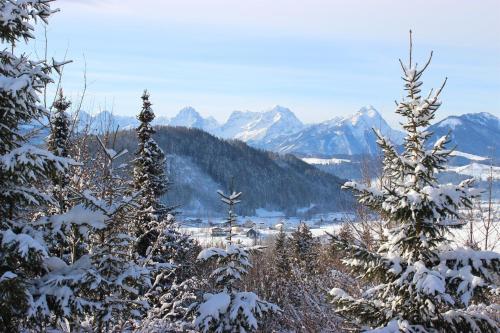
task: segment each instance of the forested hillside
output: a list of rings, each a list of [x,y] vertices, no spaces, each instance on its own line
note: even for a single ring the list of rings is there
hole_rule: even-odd
[[[352,197],[340,189],[343,180],[324,172],[304,162],[292,155],[282,156],[250,147],[241,141],[233,140],[226,141],[195,128],[161,126],[157,128],[155,139],[166,154],[170,165],[168,169],[171,185],[171,190],[165,199],[168,203],[181,206],[183,211],[196,210],[200,213],[222,213],[224,209],[216,196],[216,189],[226,190],[234,176],[234,183],[244,194],[245,199],[238,208],[240,214],[251,215],[259,208],[282,211],[289,215],[297,215],[297,209],[314,206],[310,212],[343,210],[352,207]],[[123,131],[118,133],[116,141],[116,150],[125,148],[129,151],[128,158],[132,158],[137,145],[135,133],[131,131]]]

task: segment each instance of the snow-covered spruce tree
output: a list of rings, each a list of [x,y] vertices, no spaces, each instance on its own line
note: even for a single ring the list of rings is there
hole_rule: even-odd
[[[159,226],[164,226],[163,231],[148,252],[158,258],[153,260],[147,259],[145,262],[152,271],[152,285],[145,295],[151,305],[146,316],[138,326],[137,332],[173,332],[180,331],[184,332],[192,329],[191,317],[192,317],[191,305],[196,301],[202,282],[199,278],[198,268],[196,264],[196,258],[201,249],[194,239],[174,228],[174,216],[169,214],[166,219],[165,223],[160,222]]]
[[[242,291],[237,290],[242,277],[251,268],[250,257],[251,252],[259,252],[259,247],[246,248],[239,244],[234,244],[229,238],[225,249],[219,248],[211,248],[205,249],[198,254],[199,261],[215,260],[217,268],[212,272],[211,276],[214,280],[216,288],[215,293],[204,293],[203,302],[193,304],[196,310],[196,317],[194,321],[195,328],[205,333],[210,332],[224,333],[235,332],[241,333],[248,332],[255,332],[258,328],[258,320],[267,313],[280,312],[278,306],[260,299],[254,292]],[[233,191],[228,196],[221,192],[222,201],[229,206],[228,213],[228,219],[235,220],[234,205],[238,202],[242,192],[237,193]]]
[[[63,89],[59,89],[59,94],[53,105],[53,112],[50,117],[50,133],[47,142],[48,150],[57,156],[64,157],[69,157],[69,153],[70,125],[68,116],[66,112],[72,103],[63,96]],[[65,188],[69,182],[69,174],[58,172],[51,175],[52,181],[54,186],[53,193],[59,205],[58,210],[64,212],[66,209],[66,197]]]
[[[36,290],[33,286],[47,271],[44,261],[47,257],[47,249],[42,240],[33,238],[27,213],[56,202],[45,189],[44,183],[48,180],[48,176],[57,172],[64,172],[72,162],[64,158],[56,156],[48,151],[30,145],[21,130],[21,126],[34,121],[48,113],[40,104],[40,93],[46,85],[51,82],[50,74],[53,69],[58,70],[63,64],[54,62],[50,65],[42,61],[33,61],[23,54],[17,54],[16,44],[33,40],[34,21],[46,22],[53,11],[48,0],[25,0],[21,1],[0,1],[0,40],[3,46],[0,52],[0,331],[15,332],[27,327],[29,319],[36,313]],[[51,301],[58,303],[61,299],[57,297]]]
[[[431,132],[426,130],[441,104],[439,98],[443,86],[426,97],[421,96],[421,78],[431,59],[420,69],[412,58],[412,47],[410,41],[410,57],[408,65],[401,64],[406,95],[397,106],[396,112],[406,118],[403,127],[406,133],[403,152],[399,154],[394,145],[378,133],[378,143],[384,154],[384,171],[392,180],[389,186],[379,189],[349,182],[344,185],[356,194],[361,202],[385,218],[387,226],[387,240],[383,241],[376,253],[332,235],[332,240],[337,249],[347,254],[346,264],[376,285],[363,291],[359,299],[352,297],[340,289],[332,289],[331,294],[338,313],[356,323],[365,332],[498,332],[498,324],[487,316],[487,311],[496,308],[488,304],[491,299],[488,294],[498,289],[494,284],[498,279],[500,259],[498,253],[453,247],[449,239],[451,229],[464,226],[456,221],[461,214],[460,209],[469,206],[477,192],[471,188],[472,180],[466,180],[457,185],[437,183],[436,172],[443,169],[450,152],[445,146],[448,142],[447,136],[441,138],[428,150],[424,149]]]
[[[301,222],[298,226],[296,231],[293,232],[290,243],[291,243],[291,248],[293,252],[293,260],[295,264],[299,267],[303,269],[308,273],[313,273],[317,266],[318,248],[316,241],[315,241],[309,228],[305,222]]]
[[[134,190],[141,191],[140,206],[135,223],[135,229],[136,235],[139,239],[137,243],[137,251],[140,256],[146,257],[147,250],[155,241],[157,237],[158,223],[165,218],[169,212],[159,201],[160,197],[166,193],[168,184],[168,180],[165,171],[165,157],[163,152],[152,137],[155,132],[151,124],[155,116],[149,100],[149,93],[146,90],[142,96],[143,104],[142,109],[138,116],[140,123],[137,129],[138,143],[138,149],[134,163]]]
[[[166,194],[168,186],[168,180],[165,173],[166,161],[164,153],[152,137],[154,130],[151,125],[154,115],[149,99],[149,95],[146,90],[142,96],[143,106],[138,118],[141,122],[137,130],[139,146],[134,163],[134,188],[140,193],[136,221],[135,233],[138,238],[136,250],[144,266],[151,269],[153,281],[151,288],[146,292],[151,307],[139,330],[148,331],[163,331],[185,326],[188,307],[196,299],[195,292],[196,287],[199,283],[196,276],[194,262],[200,249],[197,243],[190,237],[181,233],[176,226],[173,209],[164,206],[160,201],[161,196]]]

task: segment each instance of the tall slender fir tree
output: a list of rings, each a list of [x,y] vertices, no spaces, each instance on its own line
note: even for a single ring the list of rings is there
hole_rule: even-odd
[[[68,157],[69,147],[68,148],[69,143],[70,129],[69,118],[67,112],[68,108],[71,106],[71,102],[64,97],[62,88],[61,90],[60,88],[58,96],[53,105],[54,110],[51,116],[50,123],[51,131],[48,140],[48,148],[55,156]]]
[[[276,237],[274,249],[275,261],[275,268],[280,277],[285,277],[289,275],[291,267],[289,249],[289,240],[286,234],[284,229],[284,225],[281,225],[279,229],[278,235]]]
[[[227,231],[228,237],[227,235],[228,244],[232,244],[232,238],[233,228],[237,221],[237,216],[235,212],[235,205],[241,202],[239,199],[241,195],[241,192],[236,193],[234,190],[234,179],[232,179],[229,191],[230,193],[226,195],[221,191],[216,192],[220,195],[222,202],[228,206],[228,214],[225,223],[227,227]]]
[[[159,198],[167,192],[168,181],[165,171],[165,157],[163,152],[152,137],[155,131],[151,124],[155,117],[149,97],[149,93],[145,90],[142,96],[143,104],[142,109],[138,116],[140,123],[137,129],[138,143],[138,149],[134,163],[134,187],[136,191],[141,191],[140,207],[136,220],[135,231],[138,238],[137,248],[138,254],[146,258],[148,248],[150,248],[158,236],[157,232],[160,221],[165,220],[169,211],[160,202]]]
[[[144,331],[160,331],[176,329],[185,326],[188,313],[188,307],[195,299],[195,288],[198,284],[193,263],[200,249],[197,243],[190,237],[181,233],[176,226],[175,217],[173,209],[162,204],[160,198],[167,193],[168,179],[165,173],[166,161],[164,153],[152,137],[155,132],[151,125],[154,115],[149,99],[149,95],[146,90],[142,96],[143,106],[138,118],[141,122],[137,130],[139,145],[134,164],[134,188],[140,194],[138,214],[136,218],[137,252],[142,259],[144,265],[152,270],[152,286],[145,292],[151,307],[140,329]]]

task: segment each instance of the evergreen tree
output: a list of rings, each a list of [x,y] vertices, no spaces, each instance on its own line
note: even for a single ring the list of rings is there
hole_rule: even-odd
[[[157,258],[148,258],[144,261],[152,268],[152,285],[146,293],[151,307],[139,328],[139,332],[160,332],[183,331],[192,327],[189,319],[192,314],[190,306],[197,298],[197,292],[201,286],[201,282],[198,277],[198,268],[196,264],[196,257],[201,249],[197,242],[188,235],[183,234],[174,227],[175,223],[173,215],[169,214],[166,219],[160,221],[159,226],[163,230],[148,251],[149,255]]]
[[[48,139],[48,150],[52,152],[55,156],[68,157],[68,150],[70,131],[69,119],[66,112],[72,103],[63,96],[63,90],[60,88],[58,97],[53,104],[54,113],[51,116],[50,122],[51,132]]]
[[[47,149],[56,156],[65,157],[69,157],[69,139],[70,134],[69,125],[69,119],[66,111],[71,104],[63,95],[62,89],[60,89],[58,96],[52,106],[54,111],[52,113],[50,119],[50,133],[48,137],[47,144]],[[70,208],[68,188],[71,176],[67,171],[63,173],[58,170],[49,175],[52,181],[51,192],[57,204],[52,206],[48,213],[52,215],[66,212]],[[58,227],[59,232],[51,234],[54,238],[45,240],[49,243],[51,253],[61,256],[63,252],[68,251],[69,245],[66,240],[62,240],[71,232],[74,234],[78,230],[64,230],[69,233],[62,232]]]
[[[130,232],[140,200],[138,193],[129,194],[128,181],[115,172],[114,162],[127,151],[116,152],[97,138],[101,148],[99,161],[95,166],[100,169],[97,173],[100,177],[97,182],[94,192],[84,191],[82,200],[105,216],[104,226],[95,232],[89,240],[89,260],[92,266],[87,272],[85,281],[80,287],[80,293],[88,296],[95,305],[92,312],[88,314],[87,327],[99,332],[120,331],[131,329],[133,319],[137,320],[141,318],[148,307],[148,302],[140,292],[149,288],[151,275],[149,269],[136,261],[133,252],[136,237]]]
[[[298,226],[296,231],[292,233],[291,244],[292,249],[294,256],[294,260],[297,265],[301,268],[305,269],[306,273],[312,273],[316,269],[317,263],[317,245],[307,224],[302,221]]]
[[[291,267],[290,262],[288,244],[288,239],[286,234],[284,230],[284,225],[282,225],[279,230],[277,237],[276,235],[274,250],[275,260],[275,264],[276,270],[279,275],[283,277],[289,275]]]
[[[375,285],[364,291],[359,299],[350,296],[341,289],[332,289],[331,294],[338,313],[359,325],[366,332],[498,332],[498,324],[487,316],[488,310],[495,312],[494,308],[489,306],[487,294],[496,290],[500,260],[498,253],[477,251],[455,247],[450,244],[448,237],[452,228],[461,228],[463,224],[456,222],[461,215],[460,209],[471,206],[471,200],[478,192],[471,188],[472,180],[463,181],[459,185],[439,184],[435,173],[443,169],[451,151],[447,149],[448,136],[442,137],[428,150],[423,149],[432,133],[426,130],[441,104],[439,97],[443,87],[425,97],[421,96],[421,78],[431,59],[420,69],[412,58],[412,47],[410,41],[410,58],[407,66],[401,62],[406,97],[398,104],[396,112],[406,118],[403,127],[406,132],[404,151],[400,154],[393,144],[377,132],[378,142],[384,154],[384,172],[392,181],[381,189],[366,186],[353,182],[346,183],[345,187],[353,191],[361,202],[385,218],[388,235],[375,253],[334,236],[331,237],[338,250],[344,251],[348,256],[346,263]]]
[[[196,317],[193,323],[195,328],[203,332],[231,333],[236,332],[253,332],[257,330],[259,319],[267,313],[280,312],[278,306],[260,299],[254,292],[240,291],[238,289],[243,276],[252,266],[250,262],[250,252],[258,252],[260,247],[246,248],[239,244],[233,244],[229,238],[225,249],[219,248],[209,248],[201,251],[197,259],[201,261],[215,260],[217,268],[211,274],[216,287],[215,293],[204,293],[202,302],[193,305],[196,310]],[[237,218],[234,212],[234,205],[239,202],[238,198],[241,196],[241,192],[236,193],[232,190],[230,195],[225,195],[219,191],[223,202],[228,205],[228,219],[233,221]]]
[[[140,327],[141,331],[162,331],[186,326],[186,317],[189,311],[188,307],[195,299],[196,288],[199,283],[196,276],[196,270],[193,263],[200,250],[199,245],[190,237],[181,233],[176,226],[173,209],[166,207],[160,201],[161,196],[166,194],[168,186],[168,180],[165,173],[166,161],[164,154],[152,137],[155,132],[151,125],[154,115],[149,99],[149,95],[146,90],[142,96],[143,106],[138,118],[141,123],[137,129],[138,143],[139,147],[134,162],[134,187],[140,196],[137,214],[135,231],[138,238],[136,249],[144,265],[152,270],[153,283],[146,293],[151,306],[146,319]]]
[[[203,302],[199,304],[195,304],[197,313],[194,322],[195,327],[202,332],[255,332],[258,328],[258,320],[267,313],[279,312],[279,308],[273,304],[262,300],[253,292],[238,290],[238,285],[242,278],[252,266],[249,258],[251,250],[258,251],[258,249],[249,249],[237,244],[228,244],[225,249],[217,248],[208,248],[199,253],[198,259],[203,261],[208,260],[215,259],[217,268],[212,272],[211,276],[214,280],[217,290],[213,293],[205,293],[203,297]]]
[[[140,206],[135,224],[135,230],[136,234],[139,239],[137,243],[137,252],[143,257],[147,256],[147,250],[155,241],[159,234],[157,234],[160,221],[165,220],[169,210],[160,203],[159,198],[167,192],[168,180],[165,173],[165,158],[164,154],[152,137],[155,132],[151,124],[155,116],[149,100],[149,95],[146,90],[142,96],[143,106],[138,118],[141,123],[137,129],[138,143],[138,149],[134,163],[134,189],[141,192]]]
[[[222,202],[228,206],[228,215],[225,222],[228,229],[228,234],[227,241],[228,239],[228,244],[232,244],[232,227],[236,224],[237,220],[237,216],[234,210],[236,204],[240,203],[239,199],[241,195],[241,192],[234,192],[234,180],[231,180],[230,194],[226,195],[221,191],[216,192],[220,195]]]
[[[16,44],[33,39],[34,22],[40,20],[46,23],[53,11],[50,6],[50,0],[26,0],[22,1],[0,1],[0,40],[3,46],[0,56],[0,74],[1,78],[0,93],[0,331],[15,332],[27,326],[27,319],[32,318],[37,312],[37,290],[34,286],[47,272],[47,267],[44,263],[48,255],[47,248],[41,239],[36,238],[27,215],[32,210],[55,202],[43,185],[47,180],[48,176],[57,172],[63,172],[73,162],[55,155],[46,150],[35,147],[27,143],[26,135],[22,133],[21,127],[46,115],[47,111],[41,106],[39,96],[44,87],[51,82],[50,74],[53,69],[59,71],[63,63],[54,62],[50,65],[44,62],[30,60],[25,54],[16,55]],[[63,295],[54,295],[52,301],[57,304]]]

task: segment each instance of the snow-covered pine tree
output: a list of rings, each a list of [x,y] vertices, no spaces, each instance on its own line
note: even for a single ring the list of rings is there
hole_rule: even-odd
[[[313,273],[317,266],[318,253],[317,252],[318,250],[316,241],[315,241],[309,228],[305,222],[300,222],[298,226],[297,225],[297,230],[292,233],[291,242],[291,246],[293,253],[293,257],[294,261],[299,267],[303,269],[308,273]]]
[[[215,293],[204,293],[203,302],[192,304],[196,311],[196,317],[193,322],[196,329],[204,332],[233,333],[255,332],[258,328],[258,322],[265,314],[276,313],[280,311],[279,307],[274,304],[262,300],[253,292],[237,290],[243,276],[252,266],[250,260],[251,251],[255,253],[260,251],[259,247],[248,248],[232,242],[230,237],[225,249],[219,248],[211,248],[205,249],[198,254],[199,261],[215,260],[217,268],[210,274],[215,283],[216,289]],[[219,190],[223,202],[228,205],[228,219],[232,221],[237,220],[234,211],[234,205],[239,202],[240,192],[236,193],[233,189],[228,196]]]
[[[218,332],[222,333],[227,332],[255,332],[258,328],[258,320],[267,313],[280,312],[278,306],[260,299],[254,292],[238,290],[238,284],[248,269],[252,267],[249,257],[251,252],[259,251],[256,249],[246,248],[238,244],[227,244],[225,249],[219,248],[209,248],[200,252],[198,259],[202,261],[215,259],[217,268],[212,272],[211,276],[214,280],[216,287],[215,293],[205,293],[203,296],[203,302],[196,304],[196,317],[194,321],[194,326],[199,330],[203,332]]]
[[[149,100],[149,93],[145,90],[142,96],[143,104],[142,109],[138,116],[141,125],[137,128],[138,144],[138,149],[134,163],[134,190],[141,191],[140,206],[135,223],[135,231],[138,238],[137,247],[137,251],[140,256],[145,257],[148,249],[155,241],[158,236],[158,223],[163,220],[165,221],[169,210],[160,203],[159,198],[167,192],[168,181],[165,171],[165,157],[163,152],[152,137],[155,132],[151,124],[155,116]]]
[[[488,303],[493,299],[487,295],[498,289],[495,283],[498,279],[500,260],[498,253],[477,251],[455,247],[449,241],[451,228],[459,228],[464,225],[456,222],[463,207],[471,206],[471,199],[478,193],[471,188],[472,180],[466,180],[457,185],[437,183],[436,173],[443,169],[450,152],[445,146],[448,142],[448,136],[440,138],[429,150],[425,149],[427,141],[432,133],[426,130],[441,104],[439,97],[443,86],[425,97],[421,96],[421,78],[431,59],[421,68],[412,60],[412,45],[410,32],[410,56],[408,65],[401,64],[406,95],[397,106],[396,112],[406,118],[403,127],[406,132],[403,151],[400,155],[394,145],[377,132],[378,142],[384,154],[384,172],[392,181],[381,189],[350,182],[345,184],[345,188],[351,189],[358,197],[359,201],[384,217],[387,225],[387,240],[383,241],[376,253],[333,236],[335,247],[349,256],[344,262],[375,285],[363,292],[360,298],[355,298],[340,289],[332,289],[331,294],[338,313],[356,323],[365,332],[498,332],[498,324],[487,316],[488,310],[495,311],[495,306]]]
[[[196,298],[194,293],[199,283],[195,273],[196,269],[193,264],[200,249],[198,244],[190,237],[181,233],[176,227],[175,216],[172,208],[167,207],[160,202],[160,197],[166,194],[168,186],[168,180],[165,173],[166,161],[164,153],[152,137],[155,131],[151,125],[154,115],[149,99],[149,95],[146,90],[142,96],[143,106],[138,118],[141,122],[137,130],[139,146],[134,163],[134,188],[140,195],[137,213],[135,231],[138,238],[136,249],[144,266],[152,270],[153,286],[145,293],[151,306],[146,318],[141,326],[140,330],[149,332],[153,330],[159,332],[185,326],[185,317],[188,313],[188,307]]]
[[[138,332],[185,332],[192,328],[191,320],[192,312],[190,307],[196,300],[201,286],[196,258],[201,249],[197,242],[188,235],[182,233],[174,227],[175,223],[173,215],[169,214],[164,222],[160,221],[159,226],[165,228],[150,249],[149,254],[158,257],[153,260],[146,259],[147,266],[152,268],[152,287],[145,293],[151,306],[138,328]],[[165,260],[169,261],[162,264]]]
[[[30,60],[25,54],[17,54],[16,43],[27,42],[33,39],[34,22],[41,21],[47,23],[49,17],[53,12],[50,6],[50,0],[31,0],[15,1],[0,1],[0,40],[3,46],[0,52],[0,242],[0,331],[15,332],[27,327],[29,319],[37,313],[35,282],[48,271],[44,262],[47,258],[47,248],[41,239],[35,239],[26,212],[55,202],[43,185],[48,179],[48,175],[64,172],[72,162],[64,158],[55,155],[46,150],[30,145],[25,134],[21,130],[21,126],[29,124],[46,115],[47,111],[40,105],[40,95],[44,87],[51,82],[50,74],[52,70],[58,71],[64,63],[36,61]],[[52,302],[57,303],[62,299],[55,294]]]
[[[63,95],[62,89],[60,89],[57,97],[52,106],[52,112],[49,119],[50,129],[50,133],[47,140],[47,147],[50,152],[57,156],[64,157],[69,157],[69,138],[70,134],[69,123],[69,119],[66,111],[71,104]],[[57,171],[50,175],[52,182],[51,192],[57,204],[52,207],[48,212],[52,215],[66,212],[69,208],[68,197],[68,187],[70,179],[68,172],[61,172]],[[52,254],[59,254],[61,257],[63,252],[68,250],[68,244],[61,238],[66,238],[65,235],[60,233],[61,229],[59,228],[58,232],[51,234],[56,238],[47,240]]]

